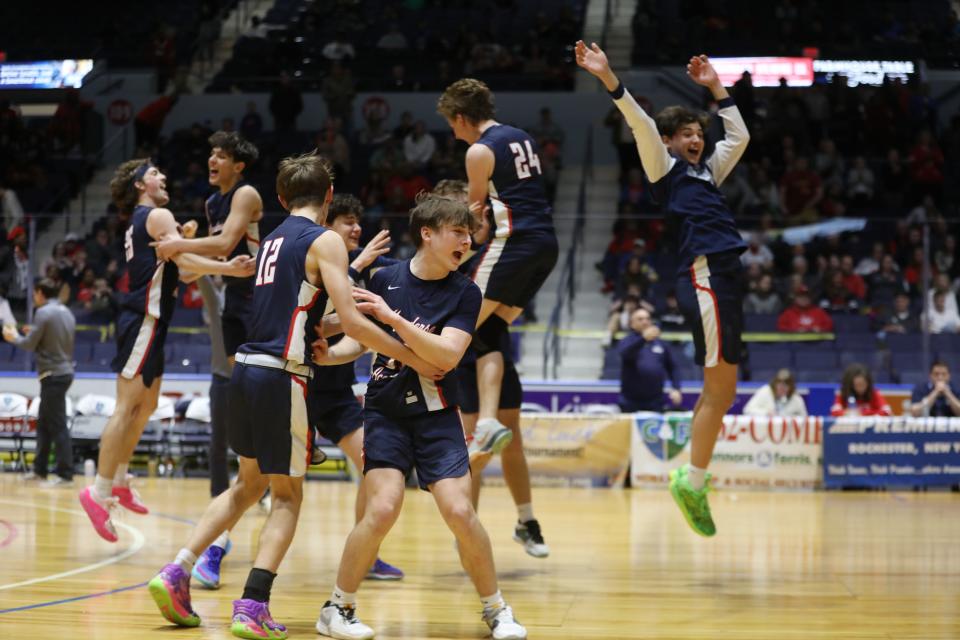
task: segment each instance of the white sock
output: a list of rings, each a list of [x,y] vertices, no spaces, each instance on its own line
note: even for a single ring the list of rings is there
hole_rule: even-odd
[[[113,478],[106,478],[98,474],[97,474],[94,485],[95,491],[97,495],[101,500],[106,500],[112,496]]]
[[[489,428],[496,428],[499,426],[499,422],[494,418],[484,418],[478,420],[476,426],[477,430]]]
[[[356,592],[350,593],[346,592],[338,586],[335,586],[330,599],[333,604],[343,607],[356,607],[357,600],[356,599]]]
[[[524,523],[535,519],[533,511],[532,503],[526,503],[517,505],[518,519],[520,523]]]
[[[229,531],[224,531],[212,544],[212,546],[216,546],[222,549],[226,549],[226,547],[229,541]]]
[[[702,490],[705,484],[705,480],[706,469],[699,468],[691,464],[688,468],[688,478],[692,487],[698,491]]]
[[[128,487],[128,482],[126,477],[128,469],[129,463],[124,463],[119,465],[118,466],[116,472],[115,471],[113,482],[115,486]]]
[[[189,550],[183,547],[178,553],[175,559],[175,563],[181,566],[181,568],[188,573],[192,571],[193,567],[197,560],[197,556]]]
[[[481,602],[485,611],[494,611],[505,606],[505,603],[499,590],[492,595],[485,597],[481,597]]]

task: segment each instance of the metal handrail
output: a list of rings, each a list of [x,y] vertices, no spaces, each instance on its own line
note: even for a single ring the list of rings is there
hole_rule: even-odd
[[[543,361],[542,372],[545,379],[549,377],[556,379],[561,357],[559,328],[563,318],[563,310],[566,303],[568,314],[572,317],[574,309],[573,304],[576,294],[576,268],[578,252],[582,250],[585,221],[587,177],[592,177],[593,152],[593,131],[591,126],[588,130],[581,178],[578,192],[576,220],[571,239],[571,244],[566,253],[557,287],[557,299],[549,317],[545,333],[543,347]]]

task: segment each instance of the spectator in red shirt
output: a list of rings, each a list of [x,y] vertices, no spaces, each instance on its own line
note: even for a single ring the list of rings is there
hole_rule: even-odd
[[[788,223],[810,223],[818,220],[817,207],[824,194],[821,178],[816,172],[809,169],[809,162],[806,157],[798,156],[792,166],[782,177],[780,183],[780,202],[782,210]]]
[[[795,333],[812,332],[831,332],[833,328],[832,318],[821,308],[813,305],[809,289],[804,285],[799,285],[795,290],[794,300],[793,304],[782,312],[778,318],[777,327],[779,331]]]
[[[889,416],[893,414],[891,408],[873,384],[872,377],[868,369],[863,365],[855,363],[848,366],[844,372],[840,389],[831,408],[831,416]]]
[[[925,129],[918,136],[917,143],[910,152],[909,161],[911,169],[911,177],[919,193],[936,195],[944,180],[942,168],[944,163],[944,155],[934,140],[930,131]]]
[[[178,94],[174,92],[162,96],[151,102],[138,112],[135,118],[135,142],[138,147],[144,146],[151,147],[157,144],[158,138],[166,117],[178,100]]]
[[[854,261],[852,255],[846,254],[841,257],[841,272],[843,275],[843,285],[848,290],[856,297],[859,302],[863,302],[866,296],[866,286],[863,278],[854,271]]]

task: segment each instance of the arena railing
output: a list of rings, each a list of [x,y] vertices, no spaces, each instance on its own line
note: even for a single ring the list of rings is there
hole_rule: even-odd
[[[577,285],[575,276],[578,254],[582,255],[583,237],[586,215],[586,191],[588,178],[593,178],[593,131],[591,126],[587,131],[584,159],[578,193],[575,220],[572,231],[570,245],[567,249],[561,269],[561,274],[557,286],[557,298],[549,317],[544,337],[542,374],[545,380],[549,377],[556,378],[561,359],[560,328],[563,318],[565,305],[567,315],[572,318]]]

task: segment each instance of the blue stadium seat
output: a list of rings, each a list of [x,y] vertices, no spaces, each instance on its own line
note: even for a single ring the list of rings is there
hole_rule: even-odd
[[[836,367],[838,359],[836,351],[816,350],[809,350],[799,346],[794,355],[795,366],[799,369],[822,369],[830,367]]]
[[[744,329],[748,332],[773,332],[777,331],[777,322],[778,316],[773,314],[746,314],[744,317]]]
[[[833,317],[835,333],[840,334],[869,332],[870,328],[870,320],[869,316],[837,313],[831,316]]]
[[[834,368],[827,369],[821,368],[814,369],[795,369],[794,374],[798,382],[814,383],[815,382],[823,383],[838,382],[841,376],[841,372]]]
[[[875,334],[866,332],[859,333],[849,333],[838,336],[836,342],[841,349],[876,349],[878,340]]]
[[[889,349],[894,352],[907,353],[920,353],[922,350],[922,336],[919,334],[903,334],[891,333],[886,335],[885,342]]]

